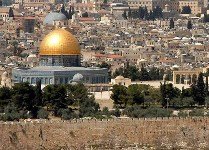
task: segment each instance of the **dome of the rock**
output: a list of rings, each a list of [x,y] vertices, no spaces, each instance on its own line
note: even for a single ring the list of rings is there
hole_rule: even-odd
[[[44,38],[41,43],[40,48],[39,54],[42,55],[49,55],[47,56],[54,55],[80,55],[80,48],[79,44],[77,40],[70,32],[65,29],[61,28],[62,29],[58,29],[51,32],[47,35]]]

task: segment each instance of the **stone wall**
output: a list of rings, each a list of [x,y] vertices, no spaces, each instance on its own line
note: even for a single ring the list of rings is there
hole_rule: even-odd
[[[0,149],[4,150],[9,149],[9,150],[26,149],[73,149],[120,149],[130,147],[152,147],[160,149],[178,149],[182,148],[191,149],[209,149],[209,118],[165,118],[143,119],[121,119],[99,120],[81,120],[63,121],[59,120],[55,121],[39,120],[16,122],[0,122]]]

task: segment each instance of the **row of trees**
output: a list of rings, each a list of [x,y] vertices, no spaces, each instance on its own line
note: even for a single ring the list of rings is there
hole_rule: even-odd
[[[72,15],[75,13],[74,8],[75,7],[70,6],[70,7],[69,11],[65,10],[65,6],[63,4],[62,7],[60,11],[62,12],[60,13],[63,13],[65,15],[67,19],[72,19]]]
[[[169,28],[172,29],[175,27],[175,23],[172,17],[170,20]],[[187,25],[187,29],[190,29],[188,30],[192,29],[192,24],[191,20],[188,20]],[[209,20],[208,19],[208,21],[209,21]]]
[[[124,19],[139,19],[150,20],[154,20],[158,18],[162,18],[163,17],[162,8],[158,6],[152,10],[148,12],[146,5],[145,7],[139,7],[139,9],[137,10],[131,10],[129,6],[129,8],[128,12],[125,10],[122,15]]]
[[[125,108],[128,106],[138,105],[142,105],[143,103],[143,107],[147,106],[156,105],[161,105],[163,108],[174,107],[172,108],[190,107],[197,105],[201,106],[208,103],[208,91],[203,79],[203,74],[201,73],[199,74],[197,82],[192,85],[191,88],[179,90],[179,89],[173,86],[173,84],[164,82],[165,83],[161,83],[160,88],[156,89],[151,87],[147,85],[137,84],[127,87],[120,85],[114,85],[112,90],[113,94],[111,96],[116,106],[121,108]]]
[[[128,65],[127,67],[123,67],[116,69],[114,73],[113,72],[113,77],[115,77],[121,75],[127,78],[129,78],[134,81],[137,80],[143,81],[154,80],[161,80],[163,79],[164,71],[163,69],[159,69],[155,67],[150,68],[149,70],[143,67],[142,67],[140,71],[136,66]]]
[[[102,115],[102,112],[100,110],[99,104],[96,103],[93,96],[89,94],[86,88],[82,84],[72,85],[50,85],[46,86],[42,91],[41,89],[41,85],[39,81],[36,86],[29,85],[29,83],[23,83],[15,84],[12,88],[4,87],[0,87],[0,107],[1,113],[4,113],[4,115],[1,115],[1,119],[8,120],[13,120],[21,118],[47,118],[50,111],[52,116],[62,117],[60,118],[68,119],[80,117],[97,117]]]

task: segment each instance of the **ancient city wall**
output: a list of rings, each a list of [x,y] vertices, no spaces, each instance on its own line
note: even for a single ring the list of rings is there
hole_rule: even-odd
[[[140,147],[144,146],[149,147],[154,147],[160,149],[167,149],[174,148],[178,149],[182,148],[191,149],[209,149],[209,118],[157,118],[153,119],[122,119],[98,120],[83,120],[63,121],[59,120],[55,121],[48,121],[44,120],[42,121],[34,120],[31,122],[0,122],[0,149],[4,150],[9,149],[9,150],[26,149],[32,150],[33,149],[98,149],[120,149],[124,147],[136,146]]]

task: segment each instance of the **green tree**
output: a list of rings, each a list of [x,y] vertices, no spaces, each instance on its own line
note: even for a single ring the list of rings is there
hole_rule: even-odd
[[[10,6],[9,13],[9,17],[14,17],[14,13],[12,8]]]
[[[42,119],[48,119],[49,113],[49,112],[42,108],[42,109],[39,110],[37,114],[37,118]]]
[[[114,73],[113,72],[113,77],[116,77],[120,75],[125,77],[128,78],[129,78],[134,81],[138,79],[139,79],[139,69],[135,67],[137,66],[132,66],[128,65],[127,67],[123,68],[123,67],[116,69]]]
[[[151,81],[152,80],[162,80],[163,78],[164,72],[163,74],[164,71],[159,69],[155,67],[150,68],[150,71],[148,73]]]
[[[144,103],[144,96],[142,92],[139,87],[139,85],[135,84],[131,85],[130,85],[127,90],[128,98],[129,98],[128,103],[131,105],[136,104],[140,104]]]
[[[14,102],[14,106],[19,110],[26,110],[31,111],[33,106],[33,100],[35,96],[35,91],[33,86],[29,85],[29,83],[27,82],[25,83],[21,83],[15,84],[12,88],[12,98],[11,100],[13,104]]]
[[[174,28],[174,21],[172,17],[170,20],[170,26],[169,24],[171,30],[172,29]]]
[[[150,20],[154,21],[155,20],[155,16],[153,12],[153,11],[150,10],[148,18],[148,20]]]
[[[132,12],[129,6],[128,13],[128,17],[129,19],[132,18]]]
[[[71,5],[68,13],[69,19],[72,19],[72,17],[74,13],[73,11],[72,13],[72,7]]]
[[[139,80],[143,81],[147,81],[151,79],[147,70],[147,69],[142,66],[141,70],[139,74]]]
[[[61,8],[60,12],[64,14],[66,10],[65,9],[64,3]]]
[[[42,100],[43,96],[41,86],[41,80],[39,79],[36,84],[35,89],[35,94],[34,103],[38,106],[42,106],[43,104]]]
[[[125,9],[122,15],[123,18],[126,19],[127,19],[127,13]]]
[[[89,98],[89,94],[86,88],[83,84],[77,84],[75,85],[68,85],[66,86],[67,92],[68,97],[66,98],[68,99],[67,102],[68,105],[72,105],[76,107],[79,107],[81,103],[83,103],[85,100]]]
[[[112,109],[111,114],[117,117],[120,117],[121,116],[121,112],[119,108],[115,108],[115,110],[113,110]]]
[[[190,6],[183,6],[181,14],[191,14],[191,10]]]
[[[113,77],[116,77],[120,75],[124,76],[124,68],[120,67],[121,68],[117,68],[113,74]]]
[[[37,82],[35,87],[34,88],[35,92],[35,96],[33,100],[31,101],[33,101],[32,104],[33,104],[31,112],[33,118],[37,118],[39,108],[43,106],[42,97],[41,82],[40,78]]]
[[[203,74],[206,79],[205,88],[206,95],[208,95],[208,81],[209,73],[209,69],[207,69],[207,71]]]
[[[192,24],[191,20],[188,20],[187,27],[189,30],[192,29]]]
[[[67,108],[67,91],[65,86],[63,85],[50,85],[46,86],[43,90],[43,99],[44,103],[47,107],[49,109],[53,111],[55,116],[56,116],[60,115],[58,113],[59,109],[63,109]]]
[[[150,88],[149,90],[149,94],[151,98],[154,103],[152,104],[160,103],[161,101],[161,96],[160,89],[158,88]]]
[[[6,108],[5,106],[4,113],[2,120],[3,119],[5,121],[12,121],[17,120],[17,122],[20,118],[21,117],[19,111],[18,113],[18,109],[12,104],[9,104]]]
[[[204,23],[209,22],[209,15],[208,14],[204,14],[203,22],[206,22]]]
[[[13,49],[13,54],[15,57],[18,53],[18,42],[17,41],[13,41],[12,43]]]
[[[110,82],[111,78],[111,76],[112,72],[111,69],[111,65],[105,62],[101,62],[103,63],[97,65],[97,67],[103,68],[107,68],[108,70],[108,79]]]
[[[139,70],[140,69],[136,68],[136,66],[127,66],[124,70],[122,75],[125,77],[127,77],[134,81],[138,79]]]
[[[144,10],[144,19],[147,20],[149,19],[149,15],[147,7],[145,5]]]
[[[128,101],[127,88],[125,86],[119,85],[113,85],[112,93],[111,98],[114,102],[115,105],[121,107],[125,107]]]
[[[64,109],[61,109],[61,113],[60,111],[61,114],[60,115],[62,119],[67,120],[72,119],[77,117],[75,113],[74,113],[72,109],[68,108]]]
[[[145,13],[144,8],[140,6],[138,10],[138,18],[140,19],[144,19]]]
[[[2,109],[7,106],[7,105],[11,100],[11,89],[8,87],[2,86],[4,87],[0,87],[0,106]]]
[[[163,17],[162,8],[160,6],[156,6],[153,10],[153,16],[154,20],[156,18],[162,18]]]
[[[198,77],[198,79],[196,85],[193,85],[192,88],[192,93],[194,101],[198,103],[200,105],[204,105],[205,103],[205,99],[206,95],[205,90],[205,86],[203,78],[203,73],[200,73]]]
[[[66,10],[65,9],[64,3],[61,8],[60,12],[65,15],[67,19],[71,19],[69,18],[71,17],[72,20],[72,16],[69,15],[69,12]],[[70,12],[71,15],[73,13],[71,12]]]
[[[86,12],[82,14],[82,17],[88,17],[88,12]]]
[[[174,85],[171,83],[166,84],[165,81],[162,85],[162,82],[160,86],[161,98],[161,103],[163,107],[166,107],[169,102],[170,101],[174,98],[176,98],[180,96],[180,90],[172,86]]]
[[[80,104],[79,112],[79,116],[82,117],[95,117],[96,115],[97,113],[98,115],[99,109],[100,108],[98,103],[96,103],[93,97],[91,97],[87,99]]]

